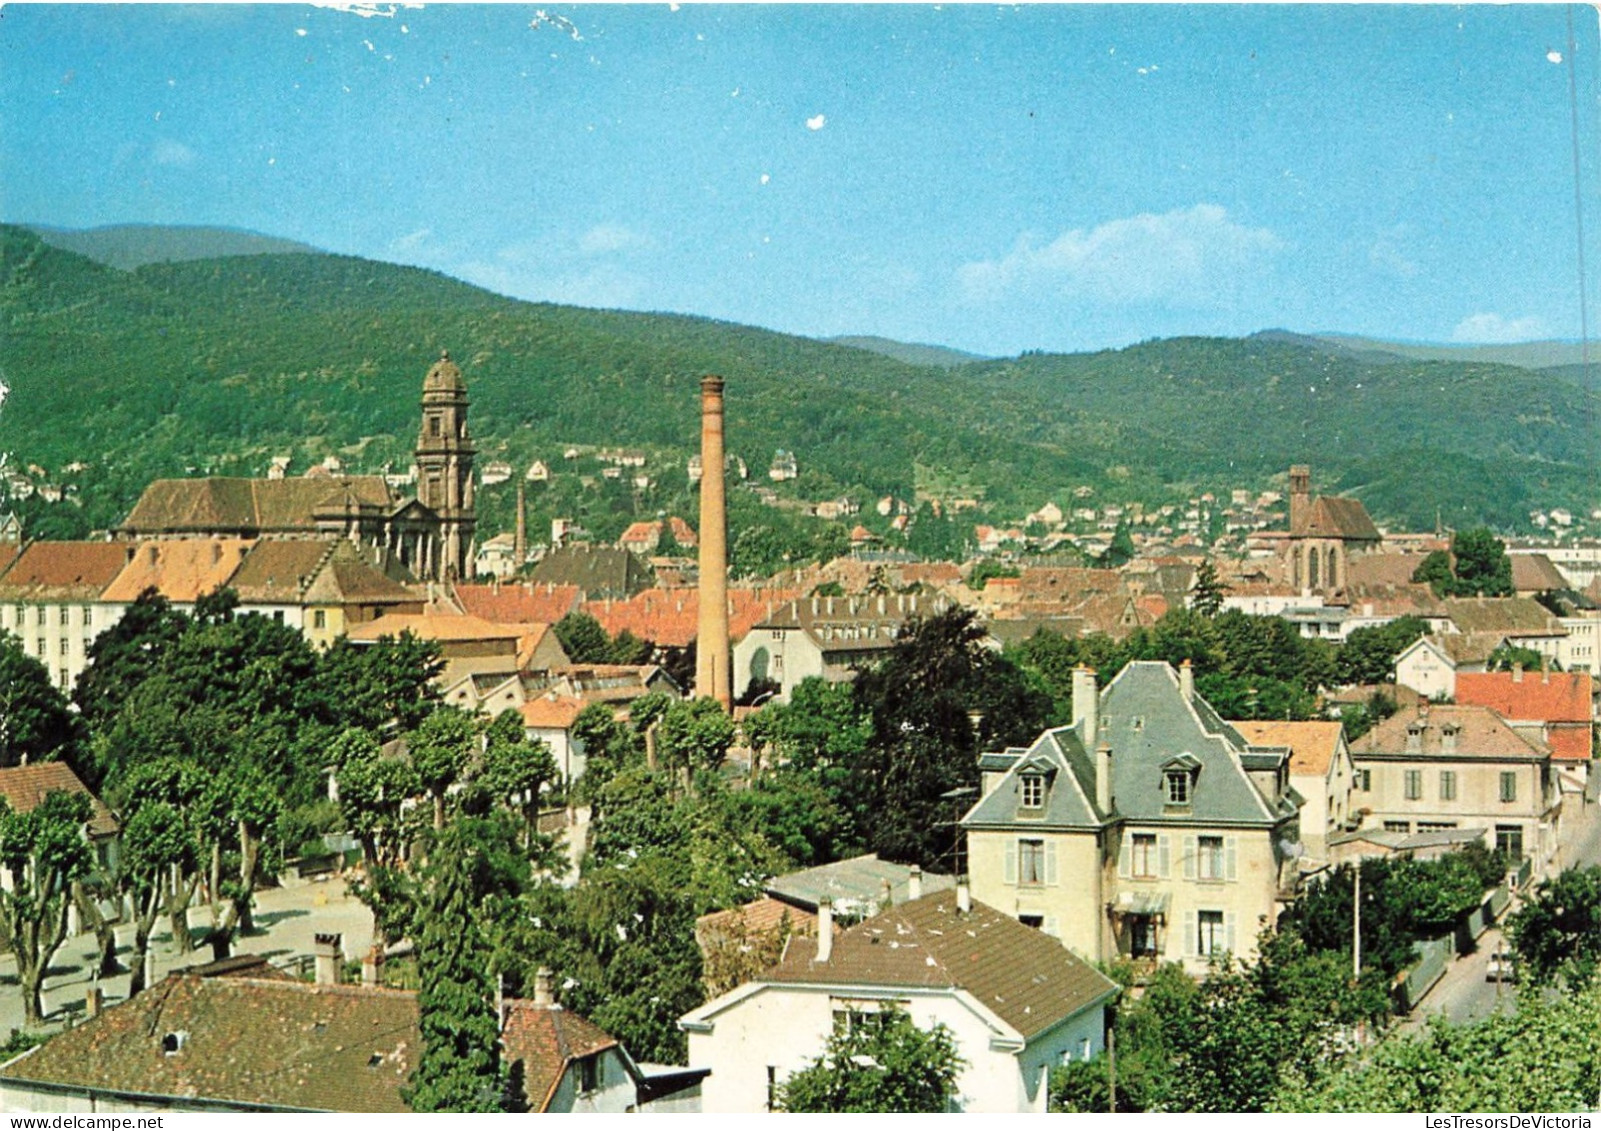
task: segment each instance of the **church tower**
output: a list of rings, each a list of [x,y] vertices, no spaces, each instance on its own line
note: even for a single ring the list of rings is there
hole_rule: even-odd
[[[431,573],[439,580],[458,580],[471,578],[475,524],[473,461],[475,452],[467,426],[468,396],[460,369],[444,351],[425,377],[422,399],[422,428],[416,451],[418,501],[440,516],[440,528]]]

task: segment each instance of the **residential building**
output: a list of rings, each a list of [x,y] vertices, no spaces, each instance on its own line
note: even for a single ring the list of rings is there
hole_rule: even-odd
[[[952,1034],[961,1061],[952,1110],[971,1112],[1045,1112],[1050,1068],[1070,1060],[1088,1060],[1102,1051],[1106,1006],[1118,993],[1117,985],[1048,936],[970,898],[965,888],[912,898],[842,931],[833,923],[831,904],[822,904],[814,937],[792,935],[778,964],[759,977],[686,1014],[678,1023],[689,1035],[689,1063],[711,1069],[702,1086],[703,1111],[723,1113],[755,1113],[773,1110],[779,1087],[821,1054],[831,1034],[889,1008],[903,1010],[921,1029],[943,1024]]]
[[[302,1112],[403,1113],[410,1110],[401,1095],[418,1063],[422,1045],[416,992],[366,986],[300,982],[260,964],[233,975],[221,971],[235,961],[174,973],[129,1000],[93,1013],[74,1028],[0,1066],[0,1110],[12,1112]],[[587,1020],[552,1003],[546,977],[534,1000],[510,1000],[503,1006],[502,1059],[522,1081],[523,1099],[530,1112],[628,1112],[639,1107],[642,1073],[619,1043]]]
[[[1311,864],[1328,863],[1328,838],[1345,830],[1351,818],[1350,801],[1354,778],[1354,767],[1342,723],[1321,721],[1237,721],[1232,724],[1253,747],[1285,750],[1289,756],[1289,785],[1303,800],[1300,816],[1301,840]]]
[[[1455,698],[1457,678],[1460,673],[1485,671],[1489,656],[1504,642],[1504,636],[1493,632],[1477,633],[1435,633],[1421,638],[1398,653],[1395,663],[1395,678],[1397,685],[1409,688],[1424,698],[1442,701]]]
[[[1593,681],[1589,672],[1553,672],[1548,668],[1528,673],[1518,664],[1509,671],[1458,674],[1455,697],[1459,704],[1489,707],[1501,715],[1515,731],[1548,744],[1554,764],[1581,767],[1593,757]]]
[[[1443,601],[1445,611],[1458,633],[1499,637],[1498,642],[1535,651],[1550,661],[1559,662],[1567,632],[1559,619],[1532,598],[1519,597],[1503,598],[1471,597]]]
[[[1253,957],[1258,934],[1296,890],[1300,857],[1299,796],[1290,786],[1290,757],[1283,747],[1256,747],[1196,693],[1188,664],[1178,671],[1161,662],[1133,662],[1097,693],[1092,671],[1074,672],[1074,724],[1045,731],[1030,747],[983,756],[988,791],[962,820],[975,897],[1061,938],[1072,951],[1092,963],[1119,958],[1179,962],[1196,974],[1225,953]]]
[[[1402,833],[1479,829],[1489,845],[1544,866],[1556,850],[1561,797],[1547,744],[1519,733],[1489,707],[1421,703],[1411,710],[1397,713],[1350,745],[1356,778],[1352,801],[1363,828]]]
[[[832,682],[851,681],[860,669],[883,658],[892,648],[903,625],[912,618],[934,615],[949,605],[944,599],[881,595],[874,597],[849,598],[819,597],[791,601],[755,624],[737,642],[733,651],[734,693],[739,696],[754,685],[777,684],[775,699],[785,702],[804,678],[819,677]]]
[[[83,783],[65,762],[38,762],[0,769],[0,796],[14,813],[28,813],[37,807],[48,794],[58,792],[86,795],[92,804],[90,820],[84,831],[94,851],[98,869],[107,874],[113,872],[117,866],[120,822],[114,813]],[[0,867],[4,885],[10,889],[11,876]],[[76,922],[76,911],[69,909],[69,917]]]
[[[43,664],[58,688],[68,693],[88,663],[88,652],[94,638],[121,618],[123,604],[100,605],[104,591],[124,571],[135,548],[127,543],[93,542],[37,542],[26,545],[0,577],[0,627],[18,638],[23,651]]]

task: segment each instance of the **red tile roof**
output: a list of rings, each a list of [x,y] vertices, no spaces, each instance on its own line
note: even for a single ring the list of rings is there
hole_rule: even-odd
[[[510,1003],[503,1033],[503,1063],[509,1067],[520,1061],[523,1066],[524,1093],[531,1111],[546,1112],[569,1063],[618,1046],[617,1040],[586,1019],[559,1006],[544,1006],[520,999]]]
[[[442,614],[391,614],[351,627],[348,631],[349,640],[361,642],[375,641],[384,636],[396,637],[408,631],[421,640],[452,641],[517,641],[524,635],[519,627],[494,624],[474,616],[462,616]]]
[[[53,600],[96,600],[126,566],[133,548],[129,543],[97,542],[36,542],[27,546],[0,580],[0,599],[44,601]]]
[[[575,697],[547,694],[525,701],[519,708],[526,727],[548,729],[567,729],[587,704],[585,700]]]
[[[1285,747],[1291,751],[1290,770],[1293,775],[1326,776],[1333,756],[1338,747],[1343,726],[1340,722],[1305,721],[1295,722],[1263,721],[1236,721],[1229,724],[1241,733],[1251,745]]]
[[[92,810],[89,829],[92,836],[106,836],[115,834],[119,827],[118,819],[99,798],[93,795],[67,764],[60,762],[41,762],[0,769],[0,792],[15,813],[31,812],[51,792],[81,793],[90,797]]]
[[[148,588],[155,588],[172,603],[189,604],[223,586],[239,567],[254,543],[243,539],[174,539],[141,542],[131,547],[133,552],[124,568],[102,594],[102,600],[131,603]]]
[[[505,624],[556,623],[580,606],[582,590],[577,585],[540,585],[526,583],[518,585],[478,585],[458,584],[454,588],[456,598],[466,612],[492,623]]]
[[[1592,754],[1592,678],[1589,672],[1551,672],[1525,671],[1520,674],[1511,672],[1459,672],[1456,678],[1456,701],[1461,704],[1488,707],[1512,721],[1538,721],[1548,724],[1547,736],[1554,760],[1587,760]]]
[[[1546,756],[1550,751],[1546,744],[1518,733],[1498,714],[1489,708],[1476,706],[1420,704],[1415,710],[1399,712],[1350,745],[1353,755],[1359,757],[1366,754],[1401,755],[1406,753],[1410,726],[1419,725],[1417,757],[1483,758],[1493,760],[1500,758],[1534,759]],[[1446,750],[1448,728],[1455,728],[1454,750]]]

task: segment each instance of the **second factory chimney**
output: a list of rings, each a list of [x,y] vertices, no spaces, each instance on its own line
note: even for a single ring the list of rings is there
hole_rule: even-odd
[[[727,710],[731,710],[732,702],[727,586],[727,525],[724,478],[724,378],[708,375],[701,380],[702,425],[701,452],[703,473],[700,485],[699,600],[695,694],[716,699]]]

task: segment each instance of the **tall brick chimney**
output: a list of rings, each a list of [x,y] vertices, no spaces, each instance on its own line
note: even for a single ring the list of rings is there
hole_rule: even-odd
[[[724,378],[708,375],[701,380],[702,425],[701,450],[703,473],[700,484],[699,603],[695,694],[716,699],[727,710],[731,710],[732,700],[727,585],[727,523],[724,478]]]
[[[514,535],[513,564],[512,576],[520,575],[526,560],[526,521],[525,488],[523,480],[519,478],[516,494],[516,509]]]

